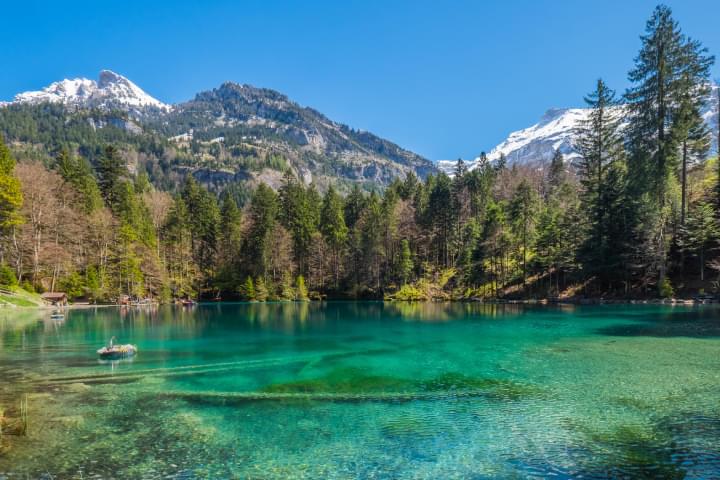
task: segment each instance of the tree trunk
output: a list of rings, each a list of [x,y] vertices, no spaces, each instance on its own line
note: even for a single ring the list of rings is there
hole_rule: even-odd
[[[682,157],[681,182],[681,225],[685,224],[686,209],[687,201],[687,160],[688,150],[687,139],[683,140]]]

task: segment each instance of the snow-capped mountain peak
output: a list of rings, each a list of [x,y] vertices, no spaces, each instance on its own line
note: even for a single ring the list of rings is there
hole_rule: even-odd
[[[576,129],[587,117],[590,110],[577,108],[562,109],[554,108],[545,112],[538,123],[528,128],[511,133],[508,138],[491,150],[488,154],[488,159],[495,162],[503,153],[509,162],[514,163],[542,162],[549,161],[557,149],[566,156],[566,160],[571,160],[578,155],[573,148],[573,138]]]
[[[43,102],[64,103],[79,102],[88,100],[96,89],[96,85],[94,81],[83,78],[78,78],[74,79],[66,79],[52,84],[40,91],[32,91],[20,93],[15,96],[14,102],[19,103],[39,103]]]
[[[574,146],[574,138],[578,128],[590,113],[590,109],[580,108],[569,108],[565,109],[553,108],[546,111],[537,123],[527,128],[513,132],[503,141],[487,153],[487,160],[496,161],[504,154],[509,164],[547,164],[558,149],[563,154],[565,161],[571,163],[578,159],[579,155]],[[717,140],[717,132],[720,127],[717,120],[720,107],[718,100],[718,92],[720,85],[713,84],[709,95],[701,112],[706,123],[713,130],[711,154],[718,151]],[[457,161],[440,160],[436,164],[439,169],[451,175],[455,170]],[[471,170],[477,167],[479,163],[479,157],[470,161],[466,161],[467,167]],[[623,106],[618,106],[617,114],[621,114]]]
[[[83,78],[67,79],[53,83],[41,90],[21,93],[15,96],[14,103],[40,103],[45,102],[60,103],[72,106],[100,108],[119,108],[137,113],[148,108],[168,111],[171,107],[150,96],[135,84],[125,77],[109,70],[101,70],[98,81]]]

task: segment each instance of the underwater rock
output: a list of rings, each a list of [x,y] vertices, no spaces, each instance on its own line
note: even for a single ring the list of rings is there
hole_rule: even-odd
[[[92,388],[88,385],[83,383],[71,383],[62,386],[62,390],[68,393],[84,393],[90,390]]]
[[[64,427],[71,428],[78,428],[83,426],[85,422],[84,416],[78,415],[71,415],[69,416],[64,416],[51,418],[50,421],[53,422],[58,423]]]

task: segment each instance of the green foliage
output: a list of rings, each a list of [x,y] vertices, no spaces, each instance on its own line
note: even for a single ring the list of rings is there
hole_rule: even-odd
[[[280,298],[282,300],[291,301],[296,299],[296,293],[293,287],[291,274],[288,272],[284,272],[282,276]]]
[[[65,292],[70,299],[75,299],[81,297],[85,294],[86,285],[84,280],[78,272],[73,272],[60,280],[58,286],[58,290]]]
[[[407,284],[411,277],[413,272],[414,266],[408,240],[404,238],[401,242],[401,247],[399,258],[399,263],[398,267],[399,275],[403,285]]]
[[[320,215],[321,201],[318,193],[313,186],[306,189],[289,171],[285,176],[283,184],[279,191],[280,207],[278,213],[279,219],[283,226],[291,233],[293,240],[293,250],[296,262],[301,272],[307,271],[306,260],[308,256],[312,235],[317,229],[320,222]]]
[[[34,286],[30,281],[26,280],[24,280],[20,286],[24,290],[31,293],[36,293],[36,290]]]
[[[675,296],[674,290],[670,281],[666,276],[658,286],[658,295],[662,298],[671,298]]]
[[[103,199],[92,169],[89,163],[81,157],[71,155],[67,149],[63,149],[56,158],[55,163],[55,168],[65,181],[73,185],[81,196],[85,213],[90,213],[102,207],[103,205]]]
[[[402,301],[422,301],[429,300],[428,295],[424,291],[417,287],[409,284],[404,284],[398,291],[391,295],[387,295],[387,299],[391,300]]]
[[[186,179],[181,196],[186,206],[187,212],[187,226],[189,227],[190,241],[193,247],[192,252],[194,260],[204,272],[206,276],[211,277],[215,271],[215,262],[220,234],[220,210],[215,197],[204,188],[197,183],[190,174]],[[239,221],[236,217],[230,221]]]
[[[341,248],[347,239],[348,231],[344,216],[342,199],[331,186],[328,190],[323,200],[320,221],[320,229],[327,243],[333,248]]]
[[[4,264],[0,264],[0,286],[7,287],[13,287],[18,285],[18,281],[14,271],[8,265]]]
[[[244,243],[244,249],[248,268],[252,274],[264,275],[268,272],[270,261],[271,240],[270,235],[276,223],[279,209],[278,198],[274,191],[264,184],[260,184],[253,195],[249,210],[249,214],[252,226]]]
[[[306,286],[304,277],[301,275],[299,275],[296,280],[296,290],[297,294],[296,298],[300,301],[308,301],[309,299],[308,291]]]
[[[617,104],[615,93],[600,78],[597,82],[596,89],[584,99],[591,110],[589,117],[582,123],[577,140],[578,149],[582,157],[579,163],[580,182],[583,187],[581,201],[582,210],[586,221],[585,238],[578,253],[586,273],[596,274],[601,283],[611,283],[622,260],[628,253],[621,242],[629,235],[623,228],[624,188],[623,182],[625,178],[623,141],[619,125],[619,118],[613,109]]]
[[[263,302],[267,301],[269,296],[269,292],[265,281],[263,277],[258,277],[255,281],[255,300],[260,301],[258,302]]]
[[[682,228],[678,241],[680,247],[685,251],[697,255],[699,260],[699,267],[700,279],[704,281],[705,273],[706,253],[713,242],[720,238],[720,228],[717,220],[715,211],[710,203],[704,202],[699,202],[691,209],[686,223]]]
[[[256,294],[253,280],[249,275],[239,289],[239,293],[242,299],[248,301],[256,301]]]
[[[95,299],[101,296],[100,286],[101,287],[99,275],[97,268],[93,264],[86,269],[85,276],[85,285],[90,298]]]
[[[15,161],[0,135],[0,231],[4,230],[21,223],[20,209],[22,205],[22,195],[20,183],[14,175]]]
[[[99,160],[96,169],[98,177],[98,186],[103,197],[108,206],[115,210],[120,200],[120,196],[125,190],[125,186],[120,182],[123,176],[127,174],[126,166],[119,152],[116,147],[110,145],[106,147],[102,156]]]
[[[711,66],[714,60],[699,42],[685,37],[668,6],[658,5],[646,25],[645,34],[641,37],[642,46],[629,77],[632,84],[625,95],[630,111],[629,146],[630,150],[628,176],[630,180],[629,193],[639,210],[635,216],[634,227],[636,232],[637,258],[633,263],[639,266],[637,274],[651,279],[658,275],[658,282],[662,284],[667,271],[667,258],[673,198],[672,184],[677,180],[679,146],[688,138],[693,117],[698,118],[692,111],[705,95]],[[649,213],[653,221],[648,223],[643,217]]]

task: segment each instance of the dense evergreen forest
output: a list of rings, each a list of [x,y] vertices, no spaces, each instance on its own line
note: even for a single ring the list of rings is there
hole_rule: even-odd
[[[699,42],[684,35],[667,7],[658,6],[648,21],[634,68],[629,72],[630,88],[620,97],[600,79],[585,99],[592,113],[576,134],[576,147],[582,159],[569,165],[560,153],[544,168],[483,162],[469,172],[460,161],[453,176],[431,174],[422,180],[411,173],[382,190],[368,193],[356,186],[344,196],[331,187],[322,192],[287,173],[278,191],[260,183],[251,193],[210,192],[188,175],[181,186],[151,181],[146,172],[131,173],[121,151],[111,142],[88,150],[65,148],[60,140],[51,163],[24,153],[17,163],[9,147],[0,142],[0,284],[19,285],[31,291],[66,291],[71,297],[110,302],[122,295],[166,299],[191,297],[258,300],[325,298],[459,299],[566,297],[663,297],[717,290],[720,267],[720,191],[717,158],[707,158],[712,138],[699,111],[708,92],[710,69],[714,59]]]

